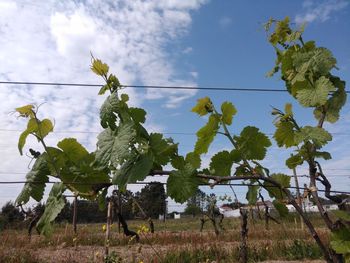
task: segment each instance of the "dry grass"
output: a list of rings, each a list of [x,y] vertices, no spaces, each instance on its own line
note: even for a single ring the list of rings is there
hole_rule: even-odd
[[[152,234],[148,233],[142,234],[140,244],[130,240],[118,232],[117,226],[113,224],[112,235],[110,241],[111,251],[115,255],[112,262],[118,262],[116,258],[121,257],[120,262],[166,262],[237,262],[240,235],[239,220],[235,219],[225,219],[224,229],[220,236],[216,237],[210,225],[206,225],[203,232],[199,233],[199,220],[190,218],[178,220],[168,220],[166,223],[155,221],[156,233]],[[25,230],[7,230],[2,232],[0,238],[0,262],[84,262],[103,262],[105,236],[102,230],[102,224],[78,225],[78,235],[74,235],[71,224],[56,225],[54,234],[48,238],[35,235],[29,240]],[[271,223],[270,230],[265,230],[263,222],[259,221],[250,224],[248,241],[249,245],[249,257],[252,263],[267,260],[292,260],[315,259],[321,258],[320,251],[306,230],[301,230],[299,224],[295,224],[293,220],[284,220],[283,224],[279,225]],[[328,243],[328,232],[319,219],[315,218],[313,220],[322,239]],[[129,223],[131,229],[135,229],[145,222],[139,221],[133,221]]]

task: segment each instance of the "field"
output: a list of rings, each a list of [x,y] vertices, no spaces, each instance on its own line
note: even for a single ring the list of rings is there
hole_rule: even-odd
[[[118,233],[118,224],[112,224],[112,233],[110,241],[110,257],[108,262],[158,262],[237,262],[240,242],[240,219],[224,219],[224,229],[219,236],[215,236],[212,226],[207,221],[203,233],[199,232],[199,218],[185,218],[180,220],[155,221],[156,232],[154,234],[142,232],[140,235],[141,239],[139,243]],[[56,226],[53,235],[47,238],[33,234],[31,241],[24,230],[6,230],[0,233],[0,262],[79,262],[103,262],[104,253],[105,235],[102,224],[79,225],[76,237],[70,224],[61,224]],[[317,246],[307,231],[301,229],[300,223],[294,218],[283,219],[280,225],[270,222],[270,230],[265,230],[264,222],[260,220],[254,222],[250,220],[248,240],[249,250],[249,262],[273,261],[278,262],[284,261],[305,262],[322,262],[322,256]],[[329,234],[319,218],[312,218],[322,239],[328,242]],[[129,221],[130,229],[136,230],[145,225],[145,221]]]

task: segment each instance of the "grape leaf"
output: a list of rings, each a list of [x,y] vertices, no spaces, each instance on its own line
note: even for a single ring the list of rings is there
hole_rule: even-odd
[[[230,102],[225,102],[221,105],[222,115],[222,120],[225,124],[230,125],[232,124],[232,120],[233,116],[237,113],[237,111],[233,104]]]
[[[324,105],[327,101],[329,93],[336,90],[334,86],[331,81],[327,78],[323,76],[321,76],[315,83],[314,88],[310,89],[302,89],[298,91],[296,97],[300,103],[302,105],[306,107],[311,107]]]
[[[26,138],[27,138],[29,134],[34,133],[38,130],[38,126],[36,120],[33,118],[28,121],[26,130],[25,131],[21,133],[18,143],[18,148],[21,155],[23,155],[23,148],[26,142]],[[29,104],[28,106],[30,106]]]
[[[248,191],[246,195],[246,199],[248,200],[250,206],[251,205],[255,205],[257,201],[258,198],[257,198],[259,187],[258,185],[254,185],[252,186],[248,186]]]
[[[146,119],[146,114],[145,110],[144,110],[140,108],[136,108],[132,107],[128,109],[131,117],[134,121],[136,123],[144,123]]]
[[[213,115],[210,115],[209,119],[206,125],[201,128],[196,134],[197,134],[197,139],[194,152],[198,154],[202,154],[207,152],[209,147],[213,140],[219,128],[219,116],[215,114],[211,114]]]
[[[233,163],[233,159],[231,155],[228,151],[221,151],[213,156],[210,163],[210,172],[215,175],[220,176],[230,176],[231,174],[231,170]]]
[[[52,187],[48,198],[46,204],[44,212],[37,224],[37,228],[40,233],[46,235],[44,236],[49,236],[52,232],[52,228],[51,224],[64,207],[65,205],[65,199],[63,195],[65,188],[63,183],[55,183]]]
[[[112,94],[108,96],[104,103],[102,105],[100,111],[100,119],[101,125],[104,129],[109,127],[113,130],[117,129],[116,128],[117,114],[125,116],[127,112],[127,106],[124,101],[120,101],[118,97],[116,92],[113,92]]]
[[[200,181],[196,176],[196,171],[191,164],[187,163],[182,169],[174,171],[169,175],[167,183],[167,194],[173,199],[177,202],[183,203],[193,196],[198,188]]]
[[[120,125],[119,129],[117,131],[113,131],[108,128],[98,135],[97,149],[96,154],[96,163],[102,166],[106,167],[110,164],[114,166],[114,167],[118,167],[121,162],[129,159],[130,155],[130,151],[129,150],[130,144],[134,141],[136,133],[133,127],[133,123],[128,122]]]
[[[176,153],[177,153],[177,149],[178,145],[173,143],[174,142],[170,139],[163,138],[163,135],[159,133],[151,133],[149,139],[149,143],[150,149],[151,149],[155,159],[155,162],[160,165],[165,165],[169,162],[171,157]]]
[[[115,173],[112,180],[113,184],[117,184],[121,189],[125,189],[126,185],[129,183],[133,183],[139,181],[143,181],[149,174],[152,169],[154,158],[151,152],[138,155],[136,155],[125,162]]]
[[[291,147],[296,145],[295,143],[294,136],[295,138],[294,125],[290,122],[281,121],[276,124],[276,126],[277,128],[275,132],[273,137],[274,137],[276,141],[278,146],[281,147],[285,146],[286,148]]]
[[[277,199],[281,200],[285,198],[287,196],[286,195],[280,188],[269,182],[265,181],[263,185],[268,192],[270,196],[270,197],[274,197]],[[282,186],[280,187],[286,188],[290,187],[290,181],[291,177],[287,175],[279,173],[277,174],[273,174],[269,177],[274,180]]]
[[[23,188],[16,200],[16,204],[25,204],[29,201],[30,197],[31,197],[38,202],[40,202],[43,196],[46,184],[49,180],[48,175],[50,175],[50,171],[48,167],[47,160],[46,161],[47,155],[42,153],[36,160],[30,172],[27,173],[26,178],[26,183]]]
[[[190,163],[193,168],[195,169],[199,169],[201,165],[201,160],[199,155],[193,152],[191,152],[187,154],[185,160],[186,163]]]
[[[337,253],[342,254],[349,254],[350,252],[350,231],[348,228],[344,227],[342,227],[342,228],[338,230],[332,231],[331,236],[331,240],[330,244],[333,250],[334,249]]]
[[[293,155],[286,160],[286,166],[291,169],[293,169],[297,167],[299,165],[303,164],[303,160],[304,161],[302,157],[298,154],[294,155]]]
[[[65,138],[57,144],[58,147],[63,150],[63,152],[69,160],[78,165],[80,161],[84,158],[89,154],[87,150],[74,138]]]
[[[284,216],[288,215],[288,209],[285,204],[281,202],[278,200],[274,200],[273,203],[274,206],[278,212],[281,217],[286,217]]]
[[[198,99],[195,107],[193,107],[191,111],[196,113],[201,116],[203,116],[213,111],[213,106],[211,101],[209,97],[203,97],[205,98]]]
[[[264,134],[260,132],[258,128],[251,126],[246,126],[242,131],[239,136],[235,136],[235,137],[237,144],[237,148],[244,157],[249,160],[260,160],[264,159],[265,155],[266,155],[267,147],[271,146],[271,143],[268,137]]]
[[[90,67],[92,71],[96,74],[100,76],[106,76],[109,70],[109,66],[105,63],[98,59],[93,59],[91,67]]]
[[[34,108],[34,105],[30,104],[28,105],[26,105],[21,107],[15,108],[15,112],[16,110],[20,115],[18,116],[23,117],[28,117],[33,118],[34,116],[34,111],[33,113]]]
[[[332,140],[332,138],[331,134],[324,129],[319,127],[305,126],[299,130],[295,135],[295,140],[297,144],[298,144],[304,141],[310,141],[310,140],[317,146],[315,147],[320,147],[326,144],[330,141]]]
[[[42,139],[48,135],[49,133],[53,131],[53,125],[50,119],[45,119],[41,121],[38,121],[39,123],[37,130],[35,131],[36,135]]]

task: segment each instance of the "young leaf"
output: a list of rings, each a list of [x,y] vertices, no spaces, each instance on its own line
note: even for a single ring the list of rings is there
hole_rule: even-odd
[[[102,63],[102,61],[98,59],[93,59],[91,67],[90,67],[92,71],[96,74],[100,76],[106,76],[109,70],[108,64]]]
[[[225,102],[221,105],[222,115],[222,120],[225,124],[230,125],[232,124],[232,120],[233,116],[237,113],[237,111],[233,104],[230,102]]]
[[[37,121],[39,122],[39,127],[37,128],[36,135],[42,139],[46,137],[49,133],[53,131],[53,125],[50,119],[45,119],[41,121]]]
[[[267,147],[271,146],[271,143],[268,137],[264,134],[260,132],[258,128],[251,126],[246,126],[242,131],[240,135],[241,136],[235,137],[237,144],[237,148],[246,159],[251,160],[261,160],[265,158]]]
[[[33,113],[34,107],[35,106],[30,104],[28,105],[24,105],[26,106],[19,107],[15,109],[20,115],[18,116],[23,117],[27,118],[28,117],[33,118],[34,116],[34,111]]]
[[[210,170],[212,174],[219,176],[230,176],[231,174],[231,170],[233,163],[233,159],[231,155],[228,151],[223,151],[214,155],[211,160],[210,165]]]
[[[270,196],[270,197],[274,197],[279,200],[281,200],[285,198],[286,196],[284,192],[278,187],[277,187],[269,182],[265,181],[264,184],[265,189],[267,190]],[[277,174],[272,174],[271,177],[273,179],[281,185],[281,187],[286,188],[290,187],[290,181],[291,177],[287,175],[279,173]]]
[[[191,152],[187,154],[185,160],[186,163],[190,163],[193,168],[195,169],[199,169],[201,165],[201,160],[199,155],[193,152]]]
[[[197,133],[197,141],[195,145],[195,149],[194,152],[198,154],[202,154],[207,152],[209,147],[213,140],[219,128],[219,116],[215,114],[211,114],[208,121],[206,125],[200,129]]]
[[[203,97],[205,98],[198,99],[195,107],[193,107],[191,111],[196,113],[200,115],[201,116],[203,116],[207,114],[212,112],[213,110],[213,106],[211,101],[209,97]]]
[[[172,140],[170,139],[163,138],[163,135],[158,133],[151,133],[149,137],[149,145],[152,152],[154,156],[155,160],[156,163],[162,166],[162,165],[166,165],[170,160],[173,155],[177,152],[177,144],[174,144]]]

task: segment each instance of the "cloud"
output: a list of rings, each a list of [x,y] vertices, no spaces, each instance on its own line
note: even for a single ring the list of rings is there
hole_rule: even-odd
[[[48,82],[102,83],[102,80],[89,71],[90,53],[108,63],[111,71],[117,75],[122,83],[127,84],[135,83],[165,85],[196,85],[190,73],[177,70],[170,51],[166,48],[169,43],[187,34],[192,21],[191,12],[200,8],[208,0],[171,0],[159,1],[155,0],[143,1],[139,0],[77,1],[64,0],[60,1],[49,0],[43,1],[1,0],[0,5],[0,59],[0,80]],[[2,104],[0,114],[0,127],[17,130],[25,128],[25,121],[7,114],[15,108],[30,103],[45,103],[40,109],[39,116],[55,120],[55,131],[75,130],[80,131],[100,131],[98,115],[99,108],[104,98],[97,95],[98,88],[88,87],[49,87],[32,85],[22,86],[1,86],[0,93]],[[158,99],[164,101],[164,107],[174,108],[179,106],[183,101],[195,95],[196,91],[174,90],[160,90],[155,97],[152,90],[141,91],[129,88],[124,91],[130,95],[132,105],[140,106],[148,99]],[[16,146],[19,132],[0,132],[0,143],[7,146],[2,150],[6,155],[6,160],[1,163],[0,171],[19,172],[26,171],[29,159],[25,156],[20,157]],[[58,133],[48,136],[48,144],[55,145],[61,138],[69,136],[76,137],[91,151],[95,148],[96,134],[82,133],[66,134]],[[30,147],[41,150],[35,140],[29,140],[26,150]],[[158,130],[164,130],[162,126],[152,124],[152,119],[147,125]],[[13,175],[10,179],[24,179],[24,175]],[[18,191],[11,190],[11,194],[18,193],[20,187],[16,186]],[[187,75],[187,79],[178,77]]]
[[[345,0],[330,0],[324,1],[320,4],[314,2],[314,1],[310,0],[306,0],[303,4],[303,13],[301,14],[296,15],[295,20],[296,23],[299,24],[306,22],[309,23],[318,21],[319,22],[324,22],[330,19],[332,13],[339,11],[343,9],[348,6],[349,2]]]
[[[225,28],[231,25],[232,21],[233,20],[229,17],[226,16],[222,17],[219,19],[219,25],[223,28]]]

